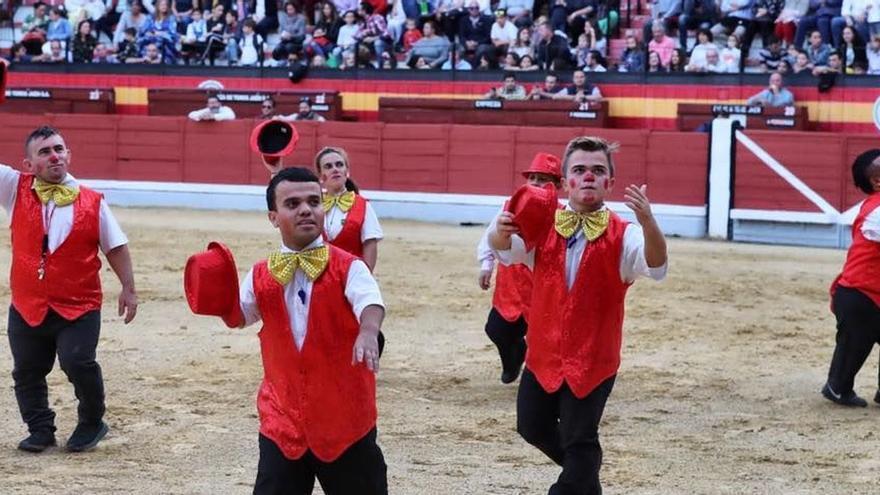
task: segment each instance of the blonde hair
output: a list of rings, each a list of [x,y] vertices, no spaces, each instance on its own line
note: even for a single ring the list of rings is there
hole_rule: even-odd
[[[568,164],[571,155],[577,151],[594,152],[599,151],[603,152],[607,160],[611,177],[615,176],[615,169],[612,154],[618,151],[619,147],[619,143],[615,142],[609,142],[602,138],[594,136],[583,136],[572,139],[566,147],[563,157],[563,176],[567,176]]]

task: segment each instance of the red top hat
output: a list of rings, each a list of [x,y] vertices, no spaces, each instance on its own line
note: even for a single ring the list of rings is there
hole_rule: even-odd
[[[298,141],[299,136],[295,128],[289,123],[278,120],[266,120],[257,125],[251,133],[250,142],[251,149],[256,152],[269,157],[280,157],[288,155],[292,153]]]
[[[533,249],[546,235],[549,229],[553,226],[555,211],[558,207],[557,188],[552,184],[548,183],[541,187],[526,185],[521,186],[514,194],[505,206],[505,210],[511,212],[514,216],[514,222],[519,229],[519,236],[524,240],[527,250]]]
[[[229,328],[239,328],[243,323],[243,317],[240,307],[238,274],[233,255],[226,246],[218,242],[211,242],[205,251],[193,255],[187,260],[184,276],[184,288],[187,301],[193,313],[203,315],[220,316]]]
[[[537,153],[531,163],[529,168],[521,174],[528,179],[529,174],[534,173],[540,173],[550,175],[557,179],[561,179],[561,162],[559,158],[554,155],[547,153]]]

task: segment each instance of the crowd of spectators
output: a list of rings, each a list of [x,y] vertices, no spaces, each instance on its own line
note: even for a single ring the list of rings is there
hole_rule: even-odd
[[[651,11],[651,20],[644,28],[644,39],[650,39],[647,48],[647,70],[654,72],[676,71],[721,73],[738,72],[751,67],[768,72],[776,71],[786,74],[807,71],[817,75],[828,73],[869,74],[880,75],[880,0],[719,0],[654,0]],[[761,40],[761,48],[755,56],[749,57],[755,39]],[[688,41],[688,30],[697,29],[697,37],[690,47]],[[671,54],[676,54],[679,62],[672,65]],[[635,55],[631,66],[642,62]],[[668,35],[677,33],[679,39],[675,40]]]
[[[246,66],[289,65],[346,69],[431,69],[533,71],[711,72],[733,73],[745,70],[790,73],[806,71],[880,74],[880,0],[652,0],[649,20],[641,30],[624,30],[625,50],[609,61],[609,38],[621,33],[620,0],[84,0],[53,0],[54,6],[38,2],[22,24],[22,35],[12,50],[15,62],[71,63],[221,64]],[[755,39],[761,40],[761,48],[751,57],[750,50]]]

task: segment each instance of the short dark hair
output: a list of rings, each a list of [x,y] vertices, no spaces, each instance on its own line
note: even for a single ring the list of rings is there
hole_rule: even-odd
[[[61,135],[59,131],[55,128],[47,125],[44,125],[37,128],[29,134],[25,141],[24,147],[25,151],[25,155],[28,156],[29,149],[29,145],[34,141],[38,139],[46,139],[54,135]]]
[[[277,211],[276,203],[276,189],[279,183],[286,181],[293,182],[304,183],[313,182],[320,185],[318,177],[311,171],[307,169],[299,167],[285,168],[272,177],[267,187],[266,194],[267,206],[269,211]]]
[[[252,29],[256,28],[256,23],[252,18],[248,17],[248,18],[244,20],[243,25]]]
[[[360,3],[360,7],[367,15],[371,15],[373,14],[375,10],[372,4],[371,4],[367,2],[362,2]]]
[[[868,150],[857,156],[852,165],[852,173],[854,184],[862,191],[867,194],[872,194],[874,190],[870,179],[880,171],[880,164],[876,165],[873,163],[880,158],[880,149],[875,149]]]
[[[604,154],[608,163],[611,178],[615,176],[615,169],[612,154],[618,151],[619,147],[619,143],[611,142],[599,137],[591,136],[583,136],[572,139],[568,144],[563,155],[562,170],[563,176],[567,177],[569,160],[572,154],[577,151],[593,152],[598,151]]]
[[[206,96],[206,100],[217,99],[219,102],[220,100],[216,93],[208,93]]]
[[[508,78],[512,78],[515,80],[516,80],[516,76],[514,73],[510,72],[505,72],[502,80],[506,81]]]

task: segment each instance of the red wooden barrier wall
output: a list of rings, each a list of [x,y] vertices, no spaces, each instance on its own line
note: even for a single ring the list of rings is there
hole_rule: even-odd
[[[301,137],[297,150],[284,163],[311,167],[313,156],[322,146],[343,146],[351,157],[353,178],[365,189],[446,193],[510,194],[523,180],[520,174],[539,150],[561,155],[568,140],[579,135],[598,135],[622,144],[615,158],[618,185],[612,199],[620,200],[626,183],[648,184],[650,197],[657,203],[700,206],[705,204],[707,175],[707,135],[666,131],[494,126],[416,125],[369,123],[326,122],[296,124]],[[181,117],[153,117],[118,115],[51,115],[41,116],[0,114],[0,162],[17,165],[21,163],[23,141],[31,130],[45,122],[61,129],[73,154],[71,172],[78,177],[98,179],[239,184],[265,184],[268,176],[257,155],[249,150],[248,138],[255,121],[246,120],[218,123],[193,122]]]
[[[854,158],[867,149],[877,147],[877,139],[870,136],[829,133],[778,131],[747,131],[747,135],[778,161],[839,211],[845,211],[863,199],[864,195],[852,184],[851,165]],[[737,143],[735,177],[734,208],[812,212],[820,212],[820,209],[786,182],[740,143]]]

